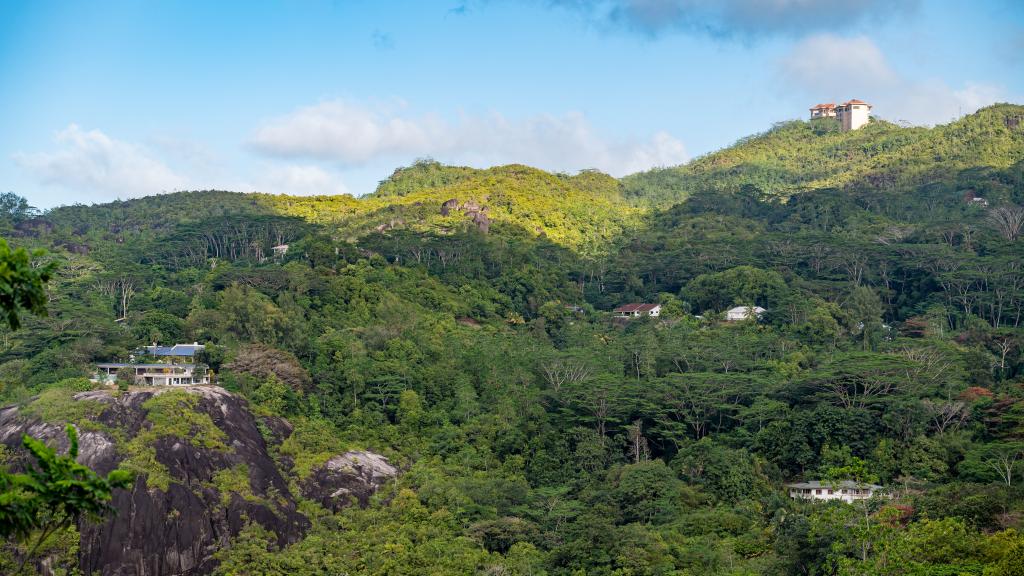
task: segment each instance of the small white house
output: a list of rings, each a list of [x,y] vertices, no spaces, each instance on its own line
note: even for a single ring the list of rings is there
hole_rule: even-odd
[[[726,321],[741,321],[753,318],[756,319],[761,317],[767,310],[758,306],[742,306],[738,307],[734,307],[726,312]]]
[[[639,303],[632,303],[619,306],[613,310],[614,316],[621,318],[634,318],[646,316],[656,317],[660,316],[661,304]]]
[[[840,500],[847,503],[870,498],[877,492],[882,489],[882,486],[864,483],[860,483],[849,480],[831,482],[813,481],[786,484],[790,497],[794,499],[829,500]]]

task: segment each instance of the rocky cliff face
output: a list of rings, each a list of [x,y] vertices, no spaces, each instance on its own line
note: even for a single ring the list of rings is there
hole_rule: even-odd
[[[210,386],[174,391],[157,389],[120,394],[104,391],[78,393],[70,400],[78,406],[88,406],[88,420],[80,420],[80,461],[104,474],[124,463],[143,471],[130,491],[116,491],[112,504],[118,513],[100,525],[81,525],[80,567],[84,573],[108,576],[199,575],[209,573],[214,566],[213,553],[252,520],[277,534],[281,545],[300,539],[309,521],[296,511],[295,497],[267,450],[267,445],[244,401],[220,388]],[[11,407],[0,410],[0,443],[16,448],[24,432],[66,446],[62,422],[45,422],[35,413],[30,409]],[[171,394],[158,404],[151,401],[162,394]],[[64,412],[80,414],[74,404]],[[291,432],[284,422],[283,433]]]
[[[305,497],[318,502],[327,509],[335,511],[353,503],[366,507],[371,496],[382,486],[397,476],[398,472],[383,456],[368,451],[352,451],[332,458],[319,468],[307,479],[301,483],[302,492]]]

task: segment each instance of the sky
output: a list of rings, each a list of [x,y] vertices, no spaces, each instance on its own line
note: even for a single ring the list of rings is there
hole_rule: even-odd
[[[657,167],[678,165],[787,120],[806,117],[811,104],[857,98],[873,104],[873,115],[895,122],[922,125],[943,124],[995,102],[1024,103],[1024,2],[1017,0],[967,1],[835,0],[273,0],[219,1],[153,0],[0,0],[0,191],[13,191],[42,209],[64,204],[105,202],[179,190],[218,189],[296,194],[367,194],[396,169],[423,157],[476,168],[517,162],[568,173],[593,167],[617,176]]]

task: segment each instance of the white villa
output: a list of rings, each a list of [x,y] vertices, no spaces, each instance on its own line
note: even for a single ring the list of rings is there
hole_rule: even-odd
[[[827,103],[818,104],[810,109],[810,118],[835,117],[840,121],[842,131],[856,130],[868,123],[872,105],[857,99],[853,99],[841,104]]]
[[[855,482],[850,480],[832,482],[812,481],[786,484],[790,497],[794,499],[802,499],[823,500],[827,501],[838,500],[849,503],[870,498],[883,487],[879,485]]]
[[[176,344],[169,346],[163,346],[156,343],[139,348],[130,358],[128,363],[118,362],[99,363],[93,381],[111,384],[116,382],[118,370],[129,368],[134,372],[134,380],[137,385],[162,386],[181,386],[207,384],[211,383],[211,375],[206,365],[195,363],[195,356],[206,347],[196,341],[191,344]],[[143,362],[136,362],[136,354],[148,360]]]
[[[121,368],[130,368],[134,371],[135,381],[137,385],[160,386],[181,386],[207,384],[211,383],[208,370],[202,370],[197,374],[197,366],[193,364],[148,363],[144,364],[124,363],[97,363],[98,373],[94,378],[95,381],[111,384],[116,383],[117,373]]]
[[[767,310],[758,306],[739,306],[731,309],[726,312],[726,320],[731,322],[747,320],[752,318],[756,319],[761,317]]]
[[[646,316],[656,317],[660,316],[661,304],[637,303],[621,305],[613,310],[615,317],[622,318],[634,318]]]

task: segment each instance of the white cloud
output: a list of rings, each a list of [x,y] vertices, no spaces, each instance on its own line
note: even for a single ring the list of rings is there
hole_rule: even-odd
[[[781,63],[785,78],[797,84],[828,91],[841,91],[859,87],[868,90],[897,82],[898,78],[889,65],[880,49],[867,37],[844,38],[832,35],[819,35],[809,37],[797,44]]]
[[[430,156],[446,162],[480,165],[523,163],[551,170],[574,170],[596,167],[616,176],[655,166],[677,164],[687,159],[683,143],[662,131],[646,141],[627,140],[611,141],[598,134],[582,114],[571,113],[561,116],[541,115],[513,120],[500,114],[460,116],[454,123],[437,115],[407,116],[401,107],[389,106],[370,107],[339,100],[333,100],[301,108],[291,113],[269,121],[255,131],[250,142],[255,149],[269,156],[310,158],[333,161],[346,166],[355,166],[382,159],[404,162],[419,156]]]
[[[285,116],[266,123],[256,131],[251,140],[252,145],[259,151],[276,156],[329,158],[353,165],[363,163],[382,154],[401,154],[423,150],[442,135],[443,125],[439,120],[427,118],[408,120],[398,117],[388,108],[380,107],[373,109],[335,100],[301,108]]]
[[[242,188],[250,188],[278,194],[303,195],[337,195],[350,193],[339,176],[331,173],[318,166],[312,165],[303,165],[287,164],[285,165],[274,165],[266,168],[257,186]]]
[[[188,181],[142,147],[134,144],[113,139],[99,130],[84,131],[75,123],[55,134],[55,142],[60,146],[54,152],[16,153],[13,158],[16,163],[44,184],[60,186],[73,191],[102,191],[129,197],[185,188]]]
[[[969,114],[984,106],[1006,99],[1005,91],[999,86],[968,82],[957,89],[938,79],[911,79],[895,71],[881,50],[867,37],[843,37],[830,34],[823,34],[809,37],[797,43],[778,64],[779,76],[785,83],[786,91],[796,91],[811,104],[824,101],[842,101],[853,98],[865,100],[874,105],[873,114],[891,121],[900,121],[928,125],[953,121],[959,114]]]
[[[75,200],[107,201],[117,198],[124,199],[183,189],[218,189],[244,191],[260,191],[298,195],[329,195],[350,193],[339,176],[318,166],[273,162],[267,162],[250,171],[251,177],[242,178],[215,152],[200,142],[185,138],[158,136],[149,139],[152,148],[111,138],[100,130],[85,131],[74,123],[55,135],[56,151],[14,154],[14,161],[43,184],[61,187],[73,193]],[[172,169],[166,160],[171,160],[180,170]]]

